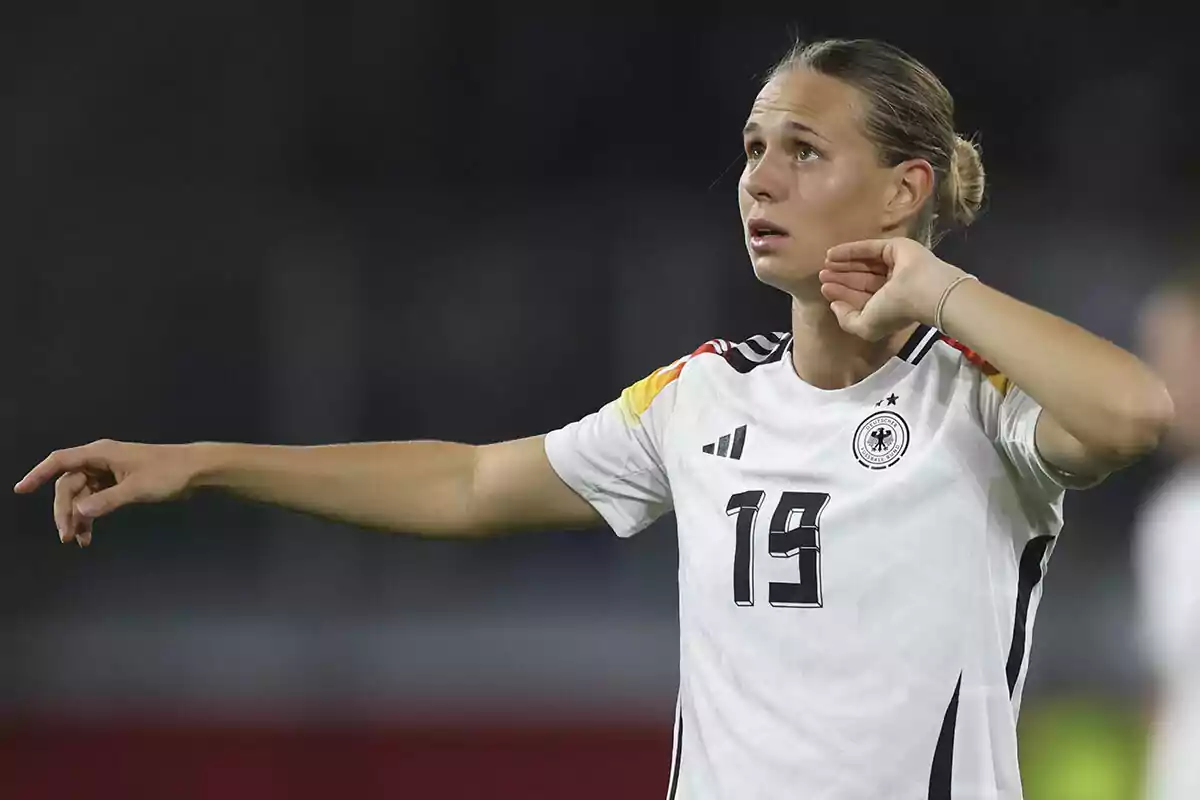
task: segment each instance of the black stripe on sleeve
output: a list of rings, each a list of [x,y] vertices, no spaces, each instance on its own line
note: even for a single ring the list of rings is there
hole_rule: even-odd
[[[747,340],[743,343],[757,355],[763,357],[769,356],[772,351],[773,350],[760,344],[752,338]]]
[[[752,361],[740,352],[736,346],[723,355],[727,362],[738,372],[744,374],[748,373],[761,363]]]
[[[934,753],[931,770],[928,796],[929,800],[951,800],[953,755],[958,707],[962,676],[961,671],[954,692],[946,710]]]
[[[746,374],[762,364],[773,363],[781,360],[790,342],[790,334],[782,337],[779,344],[764,357],[758,354],[765,351],[759,343],[752,344],[748,341],[734,345],[726,352],[722,354],[726,361],[739,373]],[[763,338],[772,338],[776,334],[763,334]]]
[[[724,457],[724,456],[728,455],[731,439],[731,434],[726,434],[721,436],[718,442],[717,451],[716,455]]]
[[[1030,540],[1025,546],[1020,559],[1018,570],[1018,585],[1011,643],[1006,668],[1009,692],[1011,698],[1025,660],[1028,614],[1033,591],[1043,578],[1042,562],[1048,548],[1054,540],[1054,536],[1044,535]]]
[[[763,363],[772,363],[780,361],[788,350],[791,340],[790,335],[788,335],[772,352],[764,361]]]

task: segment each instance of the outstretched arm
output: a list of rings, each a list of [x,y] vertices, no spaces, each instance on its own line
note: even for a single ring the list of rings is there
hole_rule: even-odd
[[[28,493],[57,477],[54,516],[61,540],[89,544],[93,520],[128,504],[171,500],[199,488],[220,489],[248,499],[373,529],[429,535],[458,536],[527,529],[584,527],[602,522],[597,512],[559,479],[548,461],[541,435],[519,440],[481,446],[431,441],[368,443],[299,447],[214,443],[152,445],[105,440],[52,453],[14,487],[18,493]]]

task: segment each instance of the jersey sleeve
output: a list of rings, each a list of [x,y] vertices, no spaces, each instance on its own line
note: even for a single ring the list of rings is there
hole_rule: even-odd
[[[619,396],[588,416],[549,433],[545,437],[546,454],[553,468],[564,482],[594,507],[619,536],[628,537],[642,530],[673,507],[670,482],[664,456],[667,431],[673,415],[679,390],[679,379],[688,360],[704,352],[717,352],[715,343],[708,343],[693,353],[657,370],[624,390]]]
[[[1101,483],[1102,477],[1072,475],[1047,462],[1036,446],[1036,428],[1042,409],[1039,403],[975,353],[960,345],[955,344],[976,367],[978,376],[980,413],[985,431],[1013,470],[1021,487],[1047,499],[1054,499],[1067,489],[1086,489]]]

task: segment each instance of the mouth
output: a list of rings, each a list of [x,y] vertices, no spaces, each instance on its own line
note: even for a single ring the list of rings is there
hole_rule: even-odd
[[[753,218],[747,221],[747,230],[750,248],[757,253],[772,250],[790,235],[786,229],[776,224],[760,218]]]

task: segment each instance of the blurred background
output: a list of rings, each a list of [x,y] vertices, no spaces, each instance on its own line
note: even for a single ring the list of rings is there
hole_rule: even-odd
[[[209,440],[296,444],[426,438],[482,443],[547,431],[591,412],[636,379],[707,341],[787,328],[787,300],[755,282],[744,252],[735,201],[742,123],[764,73],[797,35],[884,37],[928,63],[957,97],[959,131],[979,134],[988,171],[989,205],[975,228],[943,243],[942,254],[1002,289],[1132,349],[1140,305],[1156,280],[1184,257],[1178,234],[1195,226],[1200,171],[1195,86],[1200,63],[1189,27],[1143,3],[1132,9],[1015,3],[965,9],[961,3],[752,4],[714,1],[686,12],[663,3],[538,6],[405,2],[122,1],[116,4],[40,3],[6,9],[1,52],[6,163],[0,304],[8,345],[0,381],[0,464],[13,482],[51,450],[105,437],[154,442]],[[624,542],[605,530],[452,542],[380,535],[203,494],[184,504],[130,509],[101,524],[89,550],[59,545],[46,489],[32,499],[0,496],[0,797],[452,797],[660,797],[666,790],[677,675],[676,549],[673,517]],[[1067,501],[1067,524],[1049,570],[1021,717],[1023,764],[1029,800],[1135,798],[1151,687],[1140,647],[1129,556],[1136,510],[1168,466],[1159,455]]]

